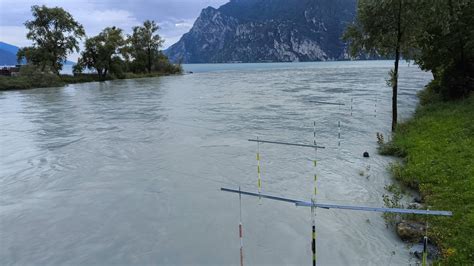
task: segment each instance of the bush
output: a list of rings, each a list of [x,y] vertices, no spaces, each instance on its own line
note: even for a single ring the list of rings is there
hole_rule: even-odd
[[[59,77],[59,76],[47,70],[42,72],[38,67],[31,65],[25,65],[20,68],[20,74],[19,72],[20,77],[24,77],[28,79],[31,83],[32,87],[48,87],[63,86],[64,84]]]
[[[11,90],[28,89],[32,87],[32,86],[28,79],[27,79],[23,77],[14,77],[0,76],[0,90]]]
[[[54,87],[63,86],[64,82],[56,75],[49,71],[40,71],[36,66],[30,65],[25,65],[20,68],[19,76],[5,77],[0,77],[0,90],[12,90],[25,89],[47,87]]]
[[[436,97],[436,100],[442,100],[446,101],[450,100],[461,99],[469,97],[470,93],[474,91],[474,76],[472,72],[474,72],[474,67],[472,63],[465,66],[453,62],[448,65],[440,67],[435,71],[434,80],[426,87],[429,89],[422,92],[422,96],[427,96]]]
[[[103,81],[97,76],[99,75],[92,73],[88,73],[90,74],[74,74],[73,76],[71,75],[61,75],[61,80],[66,83],[70,84],[79,83],[92,82]]]
[[[420,105],[424,106],[433,103],[437,102],[441,100],[441,96],[439,92],[441,91],[441,87],[438,80],[435,79],[430,82],[425,88],[425,89],[418,92],[418,96],[420,103]]]

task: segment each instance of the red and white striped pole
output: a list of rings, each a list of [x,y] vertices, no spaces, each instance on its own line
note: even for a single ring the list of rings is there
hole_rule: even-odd
[[[243,232],[242,219],[242,215],[241,198],[241,194],[239,193],[239,208],[240,212],[239,225],[239,229],[240,247],[240,265],[243,266]],[[239,192],[240,192],[240,186],[239,188]]]
[[[317,188],[317,173],[316,169],[317,165],[317,153],[316,132],[316,121],[314,121],[313,128],[313,143],[315,147],[314,152],[313,169],[314,167],[314,185],[313,190],[314,188],[312,199],[311,213],[312,219],[312,240],[311,244],[312,254],[312,266],[316,266],[317,257],[316,248],[316,228],[315,230],[316,224],[316,210],[314,205],[316,204]]]

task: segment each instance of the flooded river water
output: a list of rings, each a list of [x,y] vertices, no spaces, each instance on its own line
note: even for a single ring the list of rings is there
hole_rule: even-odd
[[[184,66],[195,74],[166,77],[79,84],[64,87],[0,92],[0,265],[237,265],[239,261],[239,204],[237,195],[221,192],[220,187],[239,188],[257,192],[256,144],[246,140],[257,136],[263,139],[311,144],[313,140],[313,121],[316,121],[317,143],[327,147],[318,151],[318,202],[382,207],[384,186],[391,183],[387,167],[393,159],[376,155],[376,131],[389,137],[391,116],[391,90],[385,83],[393,62],[386,61],[287,64],[201,65]],[[379,213],[317,209],[317,250],[319,265],[405,265],[413,263],[405,246],[385,224]],[[242,202],[245,262],[249,265],[305,265],[311,263],[311,210],[284,203],[243,197]],[[311,198],[314,150],[306,148],[261,144],[262,191],[275,195],[307,200]],[[412,115],[417,102],[416,93],[431,79],[431,75],[406,64],[401,65],[399,102],[401,120]],[[320,104],[314,101],[338,102],[345,106]],[[341,122],[341,139],[338,147],[338,122]],[[368,160],[362,157],[364,150],[372,154]]]

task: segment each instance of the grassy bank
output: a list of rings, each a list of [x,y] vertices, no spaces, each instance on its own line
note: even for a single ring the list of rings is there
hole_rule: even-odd
[[[427,102],[420,106],[411,120],[399,125],[392,142],[382,146],[381,153],[400,156],[405,159],[403,164],[393,165],[392,170],[395,178],[403,184],[419,191],[422,197],[424,204],[432,209],[447,210],[453,211],[454,216],[450,218],[432,217],[416,217],[421,221],[427,220],[430,226],[428,234],[441,248],[444,256],[443,261],[449,265],[474,265],[474,242],[472,238],[474,234],[474,95],[465,100],[453,102],[441,102],[432,94],[425,91],[421,96],[423,102]]]
[[[19,90],[35,88],[52,87],[59,87],[68,84],[91,82],[95,82],[119,79],[132,79],[163,76],[182,73],[180,72],[173,73],[157,72],[151,73],[124,73],[119,77],[108,76],[104,79],[100,79],[97,74],[81,74],[73,76],[74,75],[62,75],[58,76],[53,74],[46,74],[44,73],[40,74],[26,75],[11,77],[0,76],[0,91],[5,90]]]

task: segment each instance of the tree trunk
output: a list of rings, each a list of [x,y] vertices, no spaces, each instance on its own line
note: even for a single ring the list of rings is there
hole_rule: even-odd
[[[394,70],[392,80],[392,127],[391,125],[392,132],[394,132],[396,128],[397,124],[398,112],[397,104],[398,84],[398,72],[400,56],[400,47],[402,34],[401,23],[402,4],[402,0],[399,0],[398,18],[397,23],[397,41],[395,51],[395,57]]]
[[[151,50],[152,49],[148,48],[148,72],[151,73]]]
[[[395,64],[393,76],[392,87],[392,127],[391,125],[392,132],[394,132],[396,128],[397,124],[398,112],[397,104],[398,84],[398,70],[400,54],[399,47],[397,47],[396,52]]]

